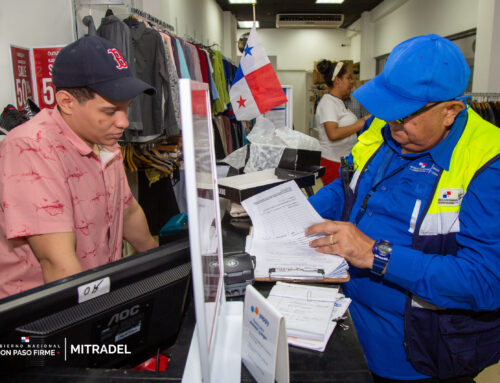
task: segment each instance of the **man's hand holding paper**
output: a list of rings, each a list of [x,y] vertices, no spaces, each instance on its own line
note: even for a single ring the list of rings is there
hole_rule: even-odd
[[[357,228],[354,224],[347,222],[325,220],[324,222],[313,225],[306,230],[305,234],[313,236],[327,233],[328,235],[314,239],[308,244],[318,252],[326,254],[336,254],[342,257],[351,264],[359,268],[372,268],[374,256],[372,251],[375,241],[367,236]]]
[[[308,245],[313,240],[319,240],[324,237],[324,233],[317,232],[312,235],[306,236],[305,232],[309,227],[325,222],[309,203],[304,195],[294,181],[290,181],[277,186],[244,200],[242,204],[252,220],[253,226],[252,235],[247,238],[246,251],[257,258],[255,273],[256,278],[269,277],[269,268],[278,268],[282,270],[290,269],[290,276],[301,276],[302,272],[310,273],[312,269],[322,269],[325,277],[346,278],[347,263],[340,256],[329,253],[321,255]]]

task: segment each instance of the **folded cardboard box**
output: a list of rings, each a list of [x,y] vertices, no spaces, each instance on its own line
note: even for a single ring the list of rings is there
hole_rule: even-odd
[[[226,198],[234,202],[241,203],[243,200],[286,181],[294,180],[301,189],[315,184],[316,178],[315,173],[279,168],[274,168],[235,176],[222,178],[218,180],[219,196]]]

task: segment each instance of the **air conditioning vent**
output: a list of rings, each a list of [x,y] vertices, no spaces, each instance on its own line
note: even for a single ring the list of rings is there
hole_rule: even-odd
[[[277,14],[276,19],[276,28],[339,28],[342,24],[344,20],[344,14]]]

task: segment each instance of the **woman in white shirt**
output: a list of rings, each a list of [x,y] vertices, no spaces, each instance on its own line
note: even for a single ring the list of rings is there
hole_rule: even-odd
[[[324,76],[325,82],[328,87],[328,92],[321,99],[317,106],[315,117],[315,123],[318,128],[322,154],[321,165],[326,167],[326,172],[322,179],[324,186],[339,177],[340,159],[347,156],[357,141],[357,137],[356,133],[361,130],[366,120],[369,116],[359,119],[346,107],[343,100],[347,98],[350,94],[354,83],[350,72],[346,65],[342,62],[333,63],[327,60],[322,60],[317,65],[317,70]]]

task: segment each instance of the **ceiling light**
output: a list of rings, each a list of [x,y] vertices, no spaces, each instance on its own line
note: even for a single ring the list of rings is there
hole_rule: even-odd
[[[252,21],[238,21],[238,28],[243,29],[251,29],[253,26],[254,22]],[[256,21],[255,24],[256,28],[259,28],[259,21]]]
[[[257,0],[228,0],[230,4],[256,4],[257,2]]]
[[[316,0],[315,4],[340,4],[344,2],[344,0]]]

